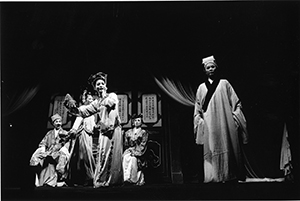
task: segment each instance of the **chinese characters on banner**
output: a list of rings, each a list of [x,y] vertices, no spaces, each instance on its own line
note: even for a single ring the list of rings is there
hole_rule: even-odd
[[[161,102],[160,97],[159,95],[155,93],[151,94],[142,94],[140,92],[138,97],[140,101],[138,101],[138,113],[142,113],[143,115],[143,123],[147,126],[160,127],[162,126],[161,111]]]
[[[50,104],[49,114],[49,118],[53,115],[57,113],[62,117],[62,122],[63,128],[71,128],[71,122],[68,117],[68,113],[66,108],[65,108],[63,104],[64,98],[64,96],[56,96],[52,97],[52,100]],[[52,125],[50,121],[50,119],[47,124],[47,128],[49,129],[54,127]]]
[[[127,123],[128,121],[128,102],[127,95],[118,95],[119,103],[118,110],[119,108],[119,115],[122,123]]]
[[[154,123],[156,122],[158,118],[157,117],[157,96],[154,94],[145,94],[143,95],[142,96],[142,104],[143,122],[146,123]]]
[[[126,128],[131,126],[129,119],[129,115],[131,115],[131,108],[130,93],[126,93],[128,94],[117,94],[119,102],[118,106],[119,114],[121,121],[122,127]]]

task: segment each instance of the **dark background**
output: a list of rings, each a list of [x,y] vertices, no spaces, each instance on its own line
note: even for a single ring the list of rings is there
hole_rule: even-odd
[[[299,47],[299,1],[284,1],[217,2],[136,2],[58,3],[29,2],[25,3],[1,3],[1,163],[1,177],[2,187],[19,187],[28,183],[28,174],[26,170],[31,155],[46,132],[50,99],[53,94],[58,93],[63,94],[70,93],[78,95],[90,74],[102,71],[109,74],[108,81],[109,91],[140,90],[152,90],[163,94],[154,81],[153,76],[158,78],[167,77],[175,81],[179,81],[186,86],[191,86],[194,92],[204,79],[201,62],[203,57],[214,55],[224,77],[230,81],[242,102],[248,123],[250,142],[247,146],[253,164],[264,177],[276,178],[282,176],[279,165],[281,143],[284,123],[287,123],[296,176],[299,171]],[[194,164],[196,154],[192,131],[192,122],[193,108],[181,105],[166,95],[165,99],[171,109],[178,111],[180,123],[181,166],[185,178],[192,177],[197,171]],[[39,85],[39,91],[29,103],[11,114],[7,115],[10,106],[23,91]]]

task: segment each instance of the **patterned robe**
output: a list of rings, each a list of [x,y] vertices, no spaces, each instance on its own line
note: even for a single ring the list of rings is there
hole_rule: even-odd
[[[65,168],[70,156],[68,149],[69,147],[69,143],[66,143],[64,139],[67,135],[67,131],[63,130],[64,129],[59,129],[57,137],[55,137],[55,133],[54,129],[47,132],[45,136],[39,144],[39,148],[34,152],[30,160],[30,166],[40,166],[40,170],[37,172],[36,183],[36,187],[40,186],[47,185],[55,187],[58,181],[64,180],[66,176],[66,172]]]
[[[89,105],[79,107],[79,115],[83,117],[87,117],[96,114],[96,125],[99,129],[98,158],[96,158],[96,167],[94,177],[94,187],[106,186],[120,184],[122,183],[122,162],[123,144],[119,113],[118,112],[118,96],[114,93],[110,93],[103,98],[99,98],[95,100]]]
[[[124,181],[125,181],[136,184],[137,185],[142,185],[145,183],[144,176],[142,169],[147,166],[147,163],[145,158],[144,155],[147,149],[148,134],[145,130],[141,129],[138,129],[135,133],[134,129],[129,129],[125,134],[124,141],[125,151],[123,154],[123,175]]]
[[[233,88],[227,80],[221,79],[212,95],[205,112],[202,107],[204,103],[205,97],[208,91],[206,84],[202,83],[198,88],[196,95],[196,99],[194,113],[194,130],[197,144],[203,144],[204,152],[204,182],[222,182],[237,179],[244,179],[243,167],[241,147],[240,147],[242,143],[246,144],[248,140],[248,136],[246,128],[246,121],[241,109],[242,107],[239,99]]]
[[[73,125],[72,129],[76,131],[76,138],[72,142],[71,152],[71,156],[69,164],[68,175],[68,184],[73,185],[73,184],[82,185],[87,185],[92,183],[94,175],[95,166],[95,162],[93,154],[93,131],[95,124],[95,120],[94,115],[86,118],[77,117]]]

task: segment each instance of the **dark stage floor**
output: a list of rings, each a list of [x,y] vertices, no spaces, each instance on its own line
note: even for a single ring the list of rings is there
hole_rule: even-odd
[[[43,187],[32,189],[22,189],[16,188],[2,189],[2,200],[212,200],[210,199],[217,200],[259,200],[266,199],[279,200],[300,199],[300,195],[299,186],[294,183],[274,183],[267,182],[263,183],[250,183],[228,184],[152,184],[139,187],[137,186],[120,186],[95,189],[91,187],[65,187],[59,188]]]

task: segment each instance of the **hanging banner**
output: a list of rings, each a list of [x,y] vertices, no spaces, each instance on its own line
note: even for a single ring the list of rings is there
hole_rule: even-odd
[[[143,122],[146,123],[156,123],[158,119],[157,108],[157,98],[156,94],[146,94],[142,95],[142,104]]]
[[[51,116],[57,113],[58,114],[62,117],[62,127],[67,129],[71,128],[71,120],[69,117],[67,110],[64,106],[63,103],[65,96],[53,95],[55,96],[52,96],[49,109],[49,116],[48,114],[49,119],[47,123],[47,128],[49,129],[53,128],[52,124],[50,121]]]
[[[148,126],[158,127],[162,125],[161,118],[161,102],[160,97],[159,95],[155,93],[143,94],[140,93],[139,96],[138,109],[138,113],[142,113],[143,114],[143,118],[142,120],[145,125]]]
[[[119,114],[121,121],[122,127],[127,128],[131,127],[130,121],[131,111],[131,94],[130,92],[123,94],[117,94],[119,102],[118,107]]]

